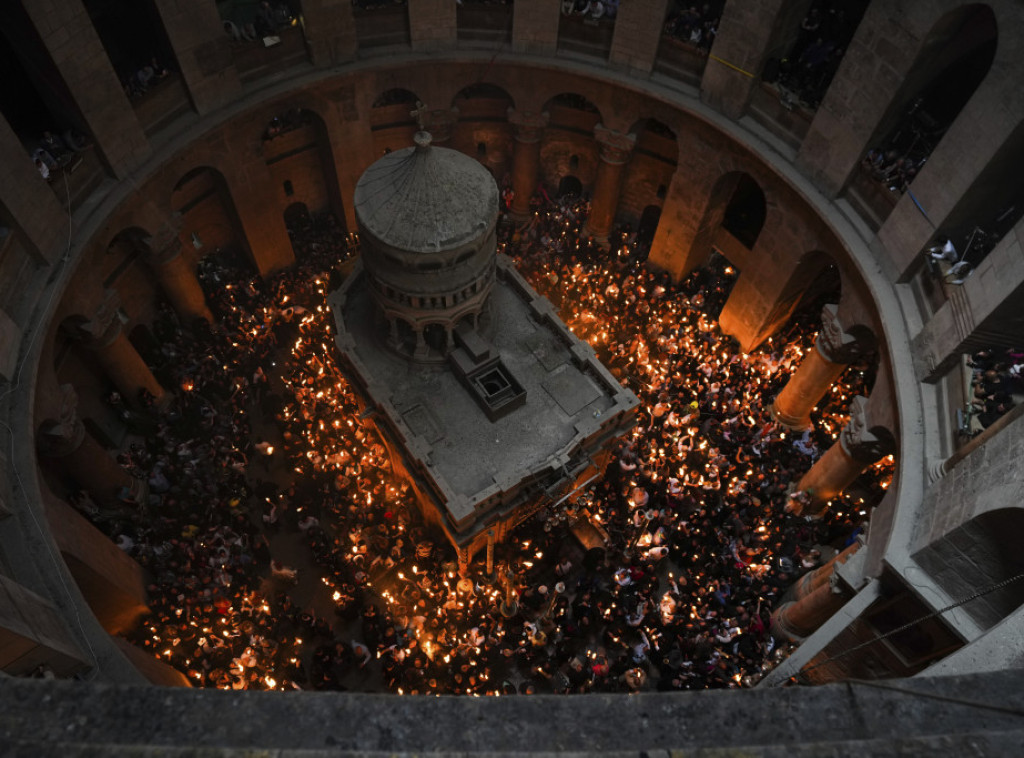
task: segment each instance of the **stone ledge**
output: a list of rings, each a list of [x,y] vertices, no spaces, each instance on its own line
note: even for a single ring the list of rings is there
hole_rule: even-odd
[[[70,681],[8,680],[0,691],[0,745],[25,745],[22,755],[179,755],[184,747],[199,755],[291,755],[403,753],[583,753],[607,755],[680,750],[679,755],[722,755],[725,748],[754,755],[866,754],[899,755],[950,754],[946,747],[991,746],[998,755],[1007,735],[1019,733],[1024,704],[1024,670],[987,674],[787,688],[666,694],[505,697],[501,698],[413,697],[302,692],[290,693],[240,692],[103,685]]]

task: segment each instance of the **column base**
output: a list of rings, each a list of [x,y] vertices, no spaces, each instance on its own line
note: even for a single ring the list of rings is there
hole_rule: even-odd
[[[803,432],[814,428],[809,416],[801,418],[785,414],[778,409],[774,399],[769,408],[772,419],[778,424],[790,430]]]
[[[770,627],[770,631],[773,637],[784,639],[790,642],[799,643],[807,638],[799,634],[787,623],[786,612],[789,608],[795,605],[795,600],[781,604],[771,615]]]

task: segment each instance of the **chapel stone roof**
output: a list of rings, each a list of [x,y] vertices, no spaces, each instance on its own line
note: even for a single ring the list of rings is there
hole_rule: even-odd
[[[457,151],[431,145],[429,132],[416,133],[416,145],[389,153],[370,166],[358,182],[354,195],[356,213],[364,232],[368,232],[384,244],[403,251],[429,253],[457,247],[478,237],[496,217],[498,212],[498,189],[491,174],[476,160]]]

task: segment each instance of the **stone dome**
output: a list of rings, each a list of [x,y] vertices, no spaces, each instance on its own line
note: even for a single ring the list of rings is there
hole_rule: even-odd
[[[357,218],[364,236],[368,234],[387,247],[412,253],[431,253],[456,248],[480,236],[497,219],[499,191],[493,177],[478,161],[458,151],[431,145],[430,134],[422,131],[417,133],[415,146],[388,153],[369,167],[358,182],[354,195]]]

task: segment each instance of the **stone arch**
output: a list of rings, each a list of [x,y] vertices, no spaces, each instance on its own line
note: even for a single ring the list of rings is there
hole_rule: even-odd
[[[917,552],[913,558],[952,598],[966,597],[983,588],[1015,576],[1024,571],[1024,556],[1019,549],[1018,538],[1024,528],[1024,509],[1017,507],[996,508],[977,515],[948,532]],[[988,630],[1024,603],[1024,583],[1017,581],[964,605],[962,609],[983,628]]]
[[[430,322],[423,325],[423,330],[424,340],[429,350],[438,354],[446,354],[446,350],[448,330],[449,325],[441,322]]]
[[[413,137],[418,128],[416,119],[412,113],[421,100],[416,93],[404,88],[392,88],[381,93],[374,99],[369,116],[370,128],[373,134],[375,157],[393,150],[412,145]]]
[[[541,171],[543,183],[550,188],[556,187],[566,174],[572,173],[580,180],[584,191],[590,191],[596,178],[600,149],[594,134],[594,128],[603,121],[601,111],[589,98],[580,94],[563,92],[548,99],[541,111],[549,113],[549,122],[545,130],[541,146]],[[576,169],[569,168],[573,156],[577,158]]]
[[[599,123],[604,123],[602,113],[597,105],[588,97],[580,93],[567,91],[556,94],[549,98],[541,109],[552,114],[549,128],[558,124],[582,129],[586,131],[592,130],[593,126]],[[552,108],[560,111],[558,119],[552,112]],[[578,114],[590,114],[584,116]]]
[[[718,177],[711,189],[694,240],[690,259],[694,267],[701,265],[710,257],[713,246],[730,248],[738,244],[747,250],[752,249],[764,224],[766,216],[766,204],[764,192],[758,182],[745,172],[733,171]],[[732,260],[730,251],[723,251]],[[742,237],[736,237],[737,230]]]
[[[171,212],[179,213],[182,221],[182,235],[191,239],[194,234],[199,239],[206,254],[222,251],[241,255],[248,261],[255,264],[230,188],[223,174],[216,168],[204,165],[192,169],[183,175],[174,185],[171,200]]]
[[[146,244],[146,240],[150,235],[148,231],[138,226],[129,226],[121,229],[111,238],[106,247],[105,254],[110,255],[126,255],[139,251]]]
[[[782,289],[776,297],[773,305],[761,325],[760,332],[754,341],[758,344],[776,332],[803,305],[811,305],[820,300],[823,296],[828,297],[830,302],[837,302],[841,294],[841,282],[835,260],[827,253],[820,251],[811,251],[800,257]]]
[[[636,134],[636,143],[624,175],[617,214],[619,219],[638,226],[645,211],[652,206],[660,210],[664,201],[665,191],[677,169],[679,151],[677,133],[674,129],[656,118],[645,118],[637,121],[629,128],[629,133]],[[647,219],[648,224],[645,245],[648,250],[657,230],[657,223],[661,212],[655,215],[648,214]]]
[[[988,74],[996,54],[998,31],[995,15],[988,4],[973,3],[961,5],[948,11],[931,25],[902,83],[891,99],[868,141],[858,172],[851,176],[843,195],[849,196],[852,187],[859,206],[866,207],[867,218],[877,229],[890,213],[897,199],[912,181]]]
[[[513,128],[508,122],[508,111],[515,108],[515,101],[506,89],[496,84],[485,82],[476,82],[463,88],[452,98],[451,108],[458,113],[458,120],[453,128],[450,146],[478,159],[497,177],[503,177],[510,169],[514,146]]]
[[[767,207],[763,189],[749,174],[741,173],[736,177],[736,181],[723,212],[721,226],[749,250],[752,250],[765,223]]]
[[[327,124],[316,108],[303,104],[279,110],[269,121],[262,135],[262,152],[274,190],[274,195],[283,211],[294,202],[303,202],[313,214],[331,211],[342,221],[346,216],[337,174],[335,157]]]

